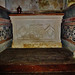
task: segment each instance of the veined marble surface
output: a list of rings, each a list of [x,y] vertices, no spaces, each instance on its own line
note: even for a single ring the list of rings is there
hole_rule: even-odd
[[[60,35],[61,33],[61,27],[62,15],[56,16],[58,15],[51,15],[53,16],[49,15],[51,16],[47,15],[37,15],[33,16],[10,16],[13,26],[13,43],[12,47],[15,48],[38,48],[36,47],[43,48],[51,48],[62,47],[60,36],[62,35]]]

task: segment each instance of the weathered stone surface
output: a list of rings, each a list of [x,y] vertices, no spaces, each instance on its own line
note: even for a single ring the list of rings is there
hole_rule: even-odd
[[[5,6],[5,0],[0,0],[0,6],[6,7]]]
[[[56,15],[42,15],[38,14],[40,15],[26,16],[27,15],[23,16],[10,16],[13,26],[13,43],[12,47],[15,48],[60,48],[62,47],[61,40],[60,35],[61,37],[60,33],[61,35],[61,26],[62,16],[64,15],[58,15],[60,16]]]
[[[11,48],[7,49],[1,53],[0,54],[0,64],[26,64],[24,65],[29,64],[33,64],[31,65],[38,64],[43,64],[41,65],[46,64],[62,64],[66,63],[65,64],[67,63],[72,64],[70,63],[75,63],[75,59],[74,61],[72,57],[73,56],[72,52],[67,49],[61,48],[53,48],[55,49],[47,48],[30,48],[24,49],[26,48],[22,49],[21,48],[13,49],[15,48]]]

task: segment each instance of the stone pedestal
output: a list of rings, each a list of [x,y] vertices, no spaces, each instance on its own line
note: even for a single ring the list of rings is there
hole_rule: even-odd
[[[47,14],[49,15],[45,14],[33,15],[32,14],[28,15],[22,14],[18,14],[14,15],[16,14],[11,14],[10,16],[13,26],[13,41],[12,48],[60,48],[62,47],[61,40],[61,23],[63,14]]]

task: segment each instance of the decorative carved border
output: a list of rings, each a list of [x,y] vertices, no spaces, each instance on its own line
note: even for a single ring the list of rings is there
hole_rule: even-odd
[[[12,37],[12,28],[11,21],[6,19],[0,18],[0,44],[4,43],[6,41],[10,40]]]
[[[75,45],[75,17],[71,17],[73,18],[64,19],[62,25],[62,38],[66,40]]]

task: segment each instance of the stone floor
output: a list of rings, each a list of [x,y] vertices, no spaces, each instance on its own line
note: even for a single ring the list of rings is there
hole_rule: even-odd
[[[24,65],[29,64],[34,64],[32,65],[37,64],[37,65],[40,64],[44,64],[42,65],[47,64],[56,64],[69,63],[73,63],[71,64],[75,63],[75,60],[71,57],[73,57],[72,51],[71,53],[68,49],[60,48],[53,49],[49,48],[51,49],[47,48],[46,49],[44,48],[36,48],[28,49],[30,48],[24,49],[17,49],[11,48],[13,49],[10,48],[8,49],[7,49],[1,53],[0,54],[0,64],[7,64],[5,63],[10,64],[26,64]]]
[[[68,75],[66,74],[71,75],[75,74],[75,59],[73,57],[73,53],[68,50],[69,49],[59,48],[52,49],[50,48],[51,49],[47,48],[34,48],[30,49],[32,48],[28,49],[30,48],[24,49],[18,49],[10,48],[5,50],[1,53],[0,54],[0,74],[3,73],[1,74],[5,73],[5,75],[14,75],[12,74],[17,75]]]

